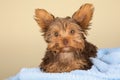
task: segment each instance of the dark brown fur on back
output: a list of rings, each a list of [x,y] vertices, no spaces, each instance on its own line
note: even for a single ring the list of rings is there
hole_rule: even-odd
[[[67,72],[78,69],[85,70],[90,69],[92,65],[91,60],[90,62],[90,57],[96,57],[97,49],[98,48],[94,45],[90,43],[86,40],[87,31],[89,28],[90,21],[92,18],[93,13],[94,9],[92,4],[84,4],[74,13],[72,17],[61,18],[57,17],[56,18],[51,14],[46,11],[47,10],[41,9],[36,9],[35,14],[35,19],[38,24],[42,30],[43,34],[45,40],[48,45],[47,48],[45,55],[40,65],[41,70],[42,70],[46,72]]]

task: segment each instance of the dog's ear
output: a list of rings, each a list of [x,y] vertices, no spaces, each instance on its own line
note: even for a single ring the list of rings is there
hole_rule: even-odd
[[[44,33],[48,28],[48,27],[53,20],[54,20],[54,16],[46,11],[47,10],[41,9],[36,9],[35,12],[35,19],[38,24],[41,28]]]
[[[90,20],[92,19],[93,11],[94,13],[94,8],[92,4],[87,3],[83,5],[73,14],[72,18],[76,21],[77,21],[78,25],[79,23],[80,25],[83,29],[88,29],[89,23],[90,25]]]

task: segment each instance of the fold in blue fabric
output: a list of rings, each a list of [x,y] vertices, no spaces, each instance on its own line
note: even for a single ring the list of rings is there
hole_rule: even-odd
[[[75,70],[70,72],[58,73],[46,73],[39,70],[41,69],[37,68],[22,68],[19,73],[14,76],[7,79],[8,80],[120,80],[120,48],[113,48],[111,49],[99,49],[97,55],[97,57],[95,58],[90,58],[93,64],[92,68],[88,70]]]

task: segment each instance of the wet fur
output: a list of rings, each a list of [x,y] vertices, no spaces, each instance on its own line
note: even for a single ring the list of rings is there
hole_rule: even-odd
[[[92,57],[96,57],[97,49],[98,48],[94,45],[90,43],[86,40],[87,31],[89,28],[90,21],[92,18],[93,11],[94,9],[92,5],[93,4],[84,4],[73,14],[72,18],[70,17],[62,18],[56,17],[56,18],[51,14],[46,11],[47,10],[41,9],[36,9],[35,14],[35,19],[38,24],[42,30],[43,34],[45,40],[48,45],[45,55],[40,65],[40,69],[46,72],[69,72],[73,70],[79,69],[84,70],[90,69],[92,65],[92,64],[89,58]]]

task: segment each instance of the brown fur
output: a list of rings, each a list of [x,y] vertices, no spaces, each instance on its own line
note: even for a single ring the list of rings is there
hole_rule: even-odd
[[[46,10],[42,9],[36,9],[35,14],[35,19],[41,28],[44,34],[44,36],[43,34],[45,40],[48,44],[47,50],[44,58],[43,59],[42,64],[41,62],[40,67],[43,71],[48,72],[67,72],[78,69],[86,70],[91,68],[92,64],[89,58],[92,57],[96,57],[97,49],[97,47],[92,44],[88,42],[87,41],[85,37],[86,33],[88,29],[89,23],[92,17],[93,12],[93,8],[92,4],[85,4],[77,11],[73,14],[72,18],[70,17],[62,18],[56,17],[56,18],[52,15],[47,12]]]

